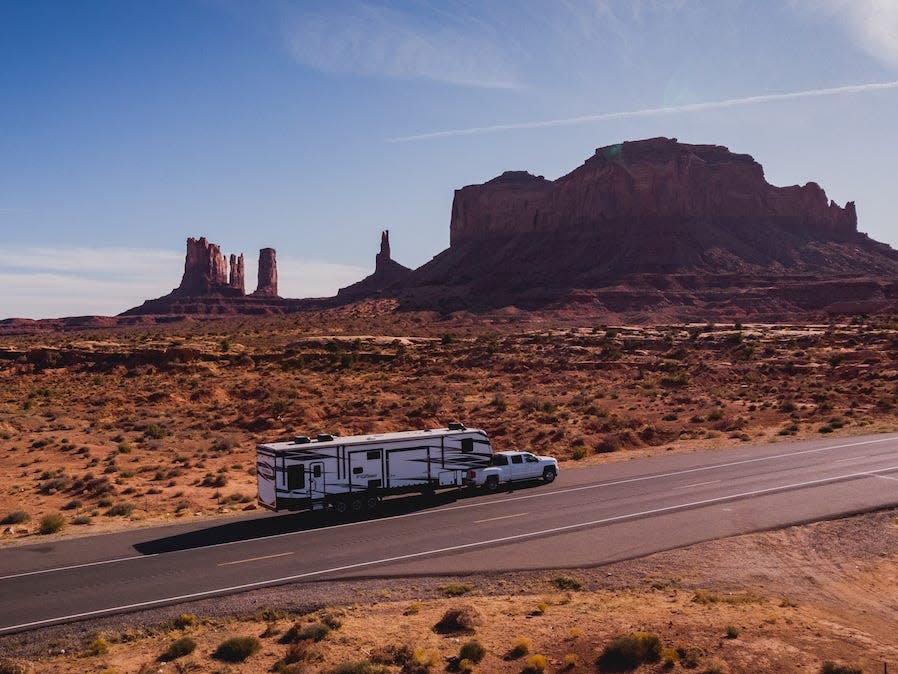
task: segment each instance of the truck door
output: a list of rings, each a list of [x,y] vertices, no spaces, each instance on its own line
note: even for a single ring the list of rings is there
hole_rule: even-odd
[[[542,476],[539,460],[534,456],[530,454],[523,454],[524,462],[524,466],[528,479],[538,478]]]
[[[522,455],[511,455],[511,480],[521,480],[527,478],[526,467],[524,463]]]
[[[323,499],[326,494],[326,481],[323,461],[309,463],[308,480],[309,495],[312,500]]]

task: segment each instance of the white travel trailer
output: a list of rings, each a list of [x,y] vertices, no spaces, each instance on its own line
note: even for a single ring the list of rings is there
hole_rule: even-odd
[[[313,439],[300,435],[291,442],[262,443],[257,445],[257,479],[259,504],[273,511],[317,510],[330,506],[340,513],[375,509],[382,496],[415,492],[427,493],[443,488],[462,487],[469,470],[488,466],[493,451],[486,433],[478,429],[468,429],[460,424],[449,424],[448,428],[343,437],[322,434]]]

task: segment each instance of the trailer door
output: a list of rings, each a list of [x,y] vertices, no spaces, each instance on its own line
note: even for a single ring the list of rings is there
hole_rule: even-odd
[[[383,449],[364,449],[349,452],[349,463],[350,469],[349,482],[352,490],[377,489],[383,487]]]
[[[308,468],[308,483],[309,495],[312,500],[323,499],[326,494],[326,480],[323,462],[317,461],[310,464]]]

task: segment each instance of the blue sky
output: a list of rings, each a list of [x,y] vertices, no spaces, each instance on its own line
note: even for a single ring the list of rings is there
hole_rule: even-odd
[[[630,139],[670,135],[684,142],[720,144],[757,158],[773,185],[820,183],[833,200],[856,200],[861,231],[898,246],[898,225],[892,204],[898,172],[898,5],[894,0],[646,0],[322,1],[176,0],[89,2],[0,2],[0,318],[116,313],[178,285],[186,236],[204,235],[228,252],[247,253],[249,290],[255,286],[255,254],[261,246],[277,248],[283,296],[327,295],[371,272],[381,229],[390,228],[394,259],[418,267],[446,247],[453,190],[514,168],[556,179],[582,163],[598,147]]]

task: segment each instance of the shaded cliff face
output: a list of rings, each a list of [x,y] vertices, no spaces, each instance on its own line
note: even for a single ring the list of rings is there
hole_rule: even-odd
[[[699,229],[704,223],[724,227],[774,224],[791,233],[810,233],[816,237],[849,242],[857,234],[857,220],[853,202],[842,208],[827,200],[825,193],[817,184],[780,188],[766,183],[762,167],[747,155],[735,154],[720,146],[680,144],[674,139],[659,138],[599,148],[581,167],[553,182],[524,172],[508,172],[484,184],[465,187],[455,192],[450,229],[450,246],[483,239],[505,239],[525,234],[554,234],[572,236],[603,236],[624,234],[637,228],[642,234],[663,233],[675,228],[680,234]]]

